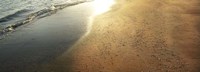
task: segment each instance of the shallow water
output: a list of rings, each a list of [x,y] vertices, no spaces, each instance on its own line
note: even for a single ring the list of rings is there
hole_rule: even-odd
[[[1,0],[0,5],[0,18],[2,18],[9,15],[13,14],[19,11],[23,12],[34,11],[40,10],[44,8],[47,8],[48,6],[55,5],[64,4],[69,2],[69,0]],[[78,0],[72,0],[70,1],[74,1],[74,2]]]
[[[24,24],[31,22],[33,20],[40,18],[42,18],[51,14],[60,9],[64,8],[68,6],[75,5],[83,2],[87,0],[2,0],[0,3],[0,34],[1,36],[4,32],[8,32],[11,28],[15,28]]]

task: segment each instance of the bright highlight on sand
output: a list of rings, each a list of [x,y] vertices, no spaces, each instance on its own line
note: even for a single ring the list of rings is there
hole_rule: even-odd
[[[111,9],[109,8],[115,3],[114,0],[95,0],[93,4],[95,5],[93,5],[94,7],[94,15],[98,15],[103,13]]]
[[[84,35],[88,35],[90,32],[92,28],[93,22],[94,17],[101,14],[106,12],[110,10],[112,5],[116,2],[113,0],[94,0],[92,4],[93,8],[94,12],[93,10],[93,16],[92,14],[89,20],[88,27],[87,25],[88,30],[87,28],[87,33]]]

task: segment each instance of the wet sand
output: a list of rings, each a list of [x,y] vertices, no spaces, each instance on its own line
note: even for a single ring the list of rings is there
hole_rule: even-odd
[[[56,60],[49,64],[43,65],[43,71],[50,72],[48,71],[57,72],[199,72],[200,70],[200,14],[200,0],[117,0],[117,4],[113,6],[111,11],[95,17],[91,31],[88,35],[81,39],[72,47]]]
[[[110,11],[101,15],[95,17],[92,24],[91,31],[87,35],[83,36],[86,28],[87,24],[79,25],[81,23],[85,23],[86,19],[90,13],[87,9],[91,7],[87,4],[80,6],[76,6],[69,9],[69,12],[67,9],[56,14],[52,16],[45,18],[27,26],[15,32],[5,39],[0,41],[0,46],[3,48],[0,48],[0,71],[3,72],[200,72],[200,23],[199,18],[200,20],[200,1],[196,0],[116,0],[116,5],[114,5]]]
[[[78,5],[69,7],[57,12],[57,13],[47,17],[37,20],[36,21],[18,28],[15,32],[9,33],[4,39],[0,40],[0,72],[38,72],[40,69],[40,65],[43,64],[47,64],[51,61],[53,60],[67,50],[86,33],[88,20],[91,15],[92,9],[90,5],[92,4],[88,3],[86,3]]]

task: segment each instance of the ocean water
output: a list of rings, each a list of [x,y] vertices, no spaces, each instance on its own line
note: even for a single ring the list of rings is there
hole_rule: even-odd
[[[53,13],[55,13],[55,11],[59,10],[68,6],[75,5],[89,0],[0,0],[0,35],[11,30],[12,30],[17,27],[30,22],[33,20],[38,19],[44,17]]]

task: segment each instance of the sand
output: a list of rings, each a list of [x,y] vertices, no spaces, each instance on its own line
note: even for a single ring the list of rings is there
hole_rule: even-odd
[[[85,4],[81,4],[69,7],[66,8],[57,12],[57,13],[47,17],[43,18],[22,26],[18,28],[13,32],[8,34],[4,39],[0,40],[0,72],[37,72],[41,70],[40,65],[43,64],[47,64],[52,60],[53,60],[59,56],[64,52],[67,50],[86,33],[88,19],[91,14],[92,10],[91,5],[90,3],[83,3]]]
[[[87,8],[88,4],[82,5],[87,7],[80,8],[83,6],[75,6],[75,8],[71,8],[68,10],[64,10],[56,14],[46,18],[40,20],[22,29],[15,32],[2,41],[2,39],[0,43],[1,47],[0,58],[1,67],[0,71],[7,72],[200,72],[200,1],[198,0],[116,0],[116,4],[112,8],[111,10],[103,14],[96,16],[93,20],[90,32],[84,36],[81,35],[86,32],[81,30],[85,30],[87,18],[90,11],[85,13],[85,8]],[[79,22],[83,23],[84,29],[81,29],[81,25],[75,22]],[[73,26],[73,21],[79,26]],[[70,41],[67,39],[72,39],[70,38],[75,38]],[[66,23],[64,18],[68,19]],[[66,32],[70,31],[70,33]]]
[[[81,39],[69,50],[50,64],[44,65],[44,71],[61,72],[199,72],[200,70],[200,14],[200,0],[117,0],[117,4],[113,6],[111,11],[95,17],[92,28],[91,32],[86,36]]]

